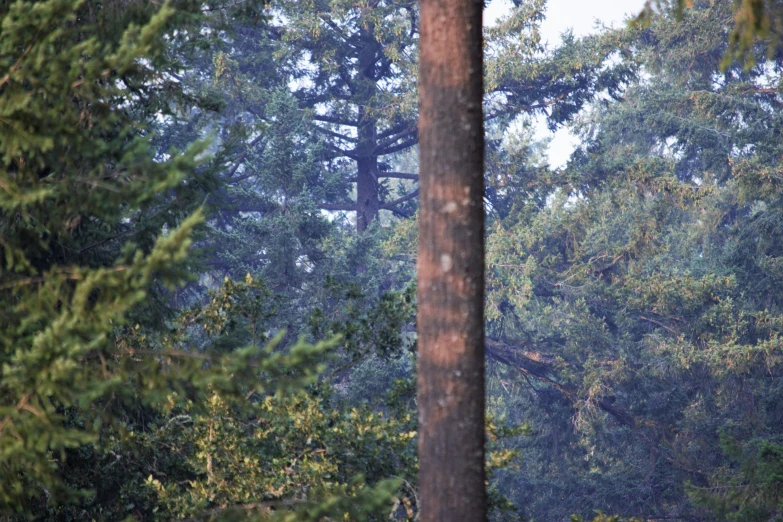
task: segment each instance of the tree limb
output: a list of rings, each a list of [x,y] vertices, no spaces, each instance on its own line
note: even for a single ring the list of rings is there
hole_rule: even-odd
[[[531,377],[550,386],[559,392],[573,404],[577,404],[577,395],[575,390],[568,386],[559,383],[547,375],[554,372],[554,367],[556,360],[553,355],[542,352],[526,350],[520,347],[511,346],[499,340],[489,338],[485,339],[485,352],[489,358],[515,369],[527,377]],[[641,423],[650,423],[636,419],[631,415],[615,406],[608,399],[602,399],[595,403],[597,407],[609,414],[622,424],[631,427],[636,427]]]
[[[417,124],[414,122],[404,121],[406,122],[401,122],[391,126],[391,127],[377,135],[377,138],[381,140],[398,133],[404,130],[412,127]]]
[[[519,112],[530,112],[548,107],[561,101],[566,97],[567,93],[563,93],[553,99],[548,101],[539,102],[528,105],[519,105],[514,108],[500,110],[486,115],[485,114],[484,121],[490,121],[499,117]]]
[[[391,211],[391,212],[400,217],[405,218],[409,218],[413,216],[413,213],[406,210],[404,210],[398,207],[390,207],[388,208],[382,208],[385,210]]]
[[[337,155],[334,157],[348,157],[355,160],[358,159],[358,155],[353,151],[345,150],[334,145],[329,143],[323,143],[324,146],[329,149]]]
[[[349,137],[339,133],[322,127],[318,125],[314,125],[314,127],[317,131],[322,133],[333,137],[337,139],[353,143],[356,143],[358,140],[355,138]]]
[[[396,142],[411,135],[415,135],[413,139],[417,141],[418,139],[418,128],[408,128],[398,133],[394,134],[378,143],[373,149],[373,153],[380,151],[392,145]],[[410,139],[407,141],[411,141]]]
[[[417,187],[414,191],[402,197],[392,201],[382,204],[380,208],[383,209],[390,210],[400,204],[415,198],[419,196],[419,190]]]
[[[420,179],[418,174],[398,172],[392,171],[379,171],[377,178],[386,178],[405,179],[417,181]],[[349,183],[354,183],[358,181],[358,176],[353,176],[344,180]]]
[[[385,172],[379,172],[378,175],[379,178],[386,178],[405,179],[419,181],[419,176],[418,174],[398,172],[394,171],[387,171]]]
[[[315,115],[312,120],[339,125],[347,126],[358,127],[359,123],[355,121],[332,116],[324,115]]]
[[[399,144],[382,150],[373,151],[379,156],[387,155],[412,147],[418,143],[418,134],[417,131],[415,137]]]
[[[356,211],[356,204],[352,202],[345,202],[343,203],[319,203],[318,206],[319,209],[333,211]]]

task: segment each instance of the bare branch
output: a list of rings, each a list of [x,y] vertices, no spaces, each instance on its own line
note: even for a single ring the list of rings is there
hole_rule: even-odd
[[[414,136],[413,140],[414,138],[417,142],[418,136],[418,129],[414,127],[415,128],[408,128],[385,139],[378,143],[374,148],[373,153],[380,151],[392,145],[398,141],[402,139],[407,138],[410,136]]]
[[[323,210],[336,211],[356,211],[356,203],[350,202],[345,202],[343,203],[334,203],[336,204],[328,203],[319,203],[318,207]]]
[[[393,125],[388,129],[378,134],[377,137],[379,139],[385,139],[404,130],[408,129],[412,127],[416,126],[416,122],[406,121]]]
[[[35,390],[33,390],[24,395],[15,408],[16,412],[18,412],[25,408],[29,400],[32,396]],[[7,425],[11,422],[12,414],[8,414],[3,420],[0,424],[0,435]]]
[[[411,147],[418,143],[418,134],[416,131],[414,138],[410,139],[391,147],[381,150],[377,151],[377,155],[380,156],[386,155],[401,151]]]
[[[379,178],[386,178],[405,179],[419,181],[419,176],[418,174],[398,172],[394,171],[387,171],[385,172],[379,172],[378,175]]]
[[[355,121],[337,117],[325,115],[315,115],[312,120],[339,125],[357,127],[359,126],[359,123]]]
[[[408,211],[402,209],[398,207],[391,207],[387,208],[383,208],[383,210],[387,210],[400,217],[405,218],[409,218],[413,216],[413,212]]]
[[[383,204],[380,208],[383,209],[390,210],[394,207],[398,206],[400,204],[415,198],[419,196],[419,189],[417,188],[412,192],[402,197],[392,201]]]
[[[337,139],[353,143],[356,143],[358,140],[355,138],[349,137],[342,134],[322,127],[314,124],[314,127],[317,131],[322,133],[333,137]]]
[[[329,143],[324,143],[324,146],[329,149],[337,155],[333,157],[348,157],[352,159],[359,159],[355,151],[350,151],[342,149]]]
[[[13,288],[46,282],[46,276],[33,276],[2,285],[0,286],[0,290],[5,290]],[[49,272],[49,275],[64,275],[67,280],[82,280],[82,275],[74,271],[69,271],[67,268],[62,270],[54,271]],[[117,266],[101,269],[107,272],[122,272],[129,268],[125,265],[117,265]]]
[[[389,171],[385,172],[381,171],[382,172],[378,172],[378,178],[386,178],[405,179],[417,181],[419,180],[419,175],[417,174]],[[344,180],[349,183],[354,183],[358,181],[358,176],[353,176]]]
[[[505,115],[521,112],[531,112],[535,110],[540,110],[555,104],[562,100],[566,97],[567,93],[563,93],[553,99],[548,101],[540,102],[529,105],[521,105],[514,108],[501,110],[485,115],[484,120],[489,121]]]

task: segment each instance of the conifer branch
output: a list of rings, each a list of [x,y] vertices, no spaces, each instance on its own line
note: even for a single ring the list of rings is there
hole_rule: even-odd
[[[29,400],[32,396],[35,391],[34,389],[23,396],[21,400],[17,404],[14,411],[18,412],[25,408]],[[8,414],[3,420],[0,424],[0,433],[1,435],[6,426],[10,423],[13,414]]]
[[[325,115],[315,115],[312,120],[339,125],[347,126],[358,127],[359,123],[355,121],[337,117]]]
[[[416,188],[415,190],[408,194],[402,197],[392,201],[383,204],[380,208],[388,210],[412,199],[418,197],[419,193],[419,188]]]
[[[314,127],[317,131],[335,138],[341,140],[353,143],[357,143],[355,142],[359,141],[355,138],[350,137],[342,134],[322,127],[318,125],[314,125]]]
[[[382,150],[392,145],[402,139],[407,138],[410,136],[414,136],[406,141],[410,142],[413,141],[413,143],[418,140],[418,128],[410,128],[402,131],[393,135],[382,141],[376,145],[373,151],[374,153]]]

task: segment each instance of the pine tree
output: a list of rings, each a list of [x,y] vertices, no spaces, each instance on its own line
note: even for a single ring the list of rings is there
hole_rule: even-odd
[[[77,451],[102,451],[107,433],[124,434],[128,412],[148,408],[168,409],[175,396],[194,396],[207,389],[246,393],[261,373],[276,367],[286,373],[289,360],[305,361],[317,352],[306,347],[285,360],[249,363],[258,353],[246,350],[229,357],[206,354],[194,357],[169,346],[145,351],[135,342],[152,326],[160,327],[172,299],[166,288],[175,288],[187,274],[189,244],[202,216],[198,208],[213,180],[199,159],[205,147],[197,142],[182,150],[159,151],[150,132],[173,107],[181,94],[175,83],[179,52],[196,43],[202,30],[200,6],[184,3],[178,6],[53,0],[3,4],[0,58],[5,75],[0,82],[0,187],[1,267],[0,290],[0,513],[42,513],[90,493],[66,472]],[[205,369],[205,359],[215,363]]]
[[[320,157],[330,168],[324,184],[331,189],[322,194],[318,206],[324,210],[355,212],[357,230],[364,231],[383,209],[403,218],[413,216],[417,195],[417,172],[401,171],[400,155],[418,145],[417,106],[414,94],[416,85],[419,15],[416,3],[408,1],[354,2],[317,0],[310,2],[280,2],[275,8],[280,15],[280,24],[272,29],[269,39],[279,55],[300,107],[310,115],[309,131],[325,147]],[[536,28],[543,17],[543,1],[516,4],[507,19],[487,33],[487,121],[506,122],[520,114],[546,114],[553,127],[567,120],[598,92],[604,90],[612,94],[633,75],[625,63],[616,68],[606,61],[616,46],[608,40],[588,39],[581,41],[569,40],[566,46],[550,51],[543,47]]]

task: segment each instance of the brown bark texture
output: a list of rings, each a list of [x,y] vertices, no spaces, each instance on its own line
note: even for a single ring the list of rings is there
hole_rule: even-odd
[[[482,66],[482,0],[421,0],[420,65],[419,87],[420,193],[420,241],[418,259],[418,370],[420,518],[422,522],[486,521],[484,398],[484,256]]]

